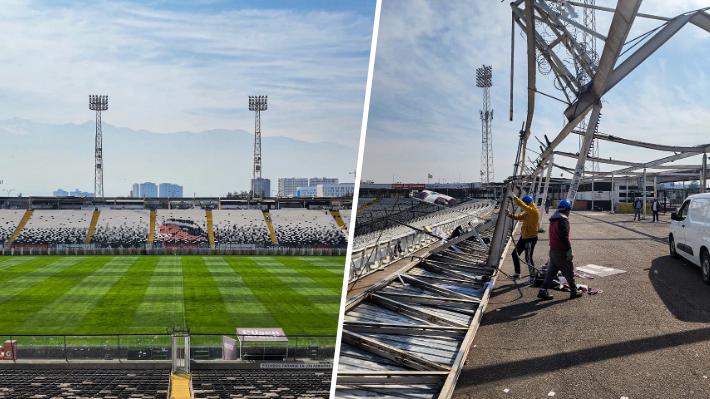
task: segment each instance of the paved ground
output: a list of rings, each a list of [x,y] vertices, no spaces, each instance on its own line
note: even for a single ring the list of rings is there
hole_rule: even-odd
[[[668,215],[661,217],[662,223],[630,222],[631,215],[611,215],[604,213],[576,213],[571,218],[575,266],[594,264],[626,270],[624,274],[579,281],[603,289],[603,293],[570,301],[567,293],[553,292],[555,299],[547,302],[536,302],[537,289],[524,287],[522,297],[508,279],[500,278],[458,383],[455,398],[647,398],[710,398],[710,287],[702,283],[699,268],[683,261],[670,258],[665,240],[669,230]],[[539,265],[547,259],[548,241],[542,233],[535,259]],[[509,256],[503,267],[504,271],[513,272]]]

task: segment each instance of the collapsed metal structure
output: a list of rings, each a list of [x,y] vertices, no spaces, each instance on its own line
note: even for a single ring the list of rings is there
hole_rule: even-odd
[[[337,398],[377,397],[450,398],[478,328],[497,276],[497,267],[504,249],[487,243],[504,243],[508,234],[497,237],[498,232],[504,232],[509,218],[496,218],[492,210],[487,220],[461,236],[433,245],[420,257],[413,257],[408,265],[348,301],[345,310],[336,391]]]
[[[543,204],[547,196],[552,169],[556,167],[573,174],[567,198],[574,199],[581,183],[609,178],[641,178],[645,181],[650,175],[657,182],[700,179],[704,190],[707,185],[707,155],[710,144],[691,146],[671,146],[628,139],[598,132],[602,96],[607,93],[684,26],[691,23],[710,33],[710,16],[703,10],[692,11],[672,18],[639,13],[640,0],[622,0],[613,8],[597,6],[592,2],[529,0],[517,0],[512,3],[512,32],[518,24],[527,35],[528,107],[514,166],[514,176],[506,182],[504,195],[488,220],[453,240],[434,243],[420,256],[412,256],[409,264],[349,300],[345,310],[336,393],[336,397],[352,398],[365,396],[427,398],[446,398],[450,397],[479,325],[498,272],[502,257],[510,243],[512,223],[509,218],[497,216],[511,205],[507,196],[517,188],[541,196]],[[566,124],[553,140],[544,140],[537,159],[528,161],[526,153],[535,108],[536,76],[539,63],[544,63],[554,75],[555,85],[564,95]],[[634,147],[670,152],[671,155],[645,162],[605,159],[589,151],[594,140],[613,142]],[[608,33],[604,35],[569,16],[568,6],[614,13]],[[663,21],[661,26],[637,38],[626,42],[636,17]],[[575,154],[559,151],[557,147],[571,134],[582,136],[580,151]],[[579,32],[605,43],[598,63],[592,46],[577,38]],[[620,167],[612,171],[585,170],[586,161]],[[702,154],[702,165],[672,165],[676,161]],[[555,163],[554,156],[577,159],[576,168],[568,168]],[[564,57],[570,58],[576,69],[574,74],[567,67]],[[616,66],[621,56],[638,45],[637,49]],[[548,34],[542,34],[537,26],[544,26]]]
[[[710,149],[710,143],[693,146],[672,146],[627,139],[600,133],[598,127],[601,115],[602,97],[611,90],[687,24],[692,24],[710,33],[710,17],[705,8],[670,17],[639,13],[641,0],[620,0],[614,8],[598,6],[592,2],[529,0],[517,0],[512,3],[512,45],[516,24],[525,33],[527,41],[527,63],[528,101],[526,119],[521,132],[514,176],[524,190],[537,195],[545,201],[552,168],[557,167],[572,174],[567,198],[574,201],[581,183],[601,178],[612,180],[622,178],[640,178],[644,187],[643,196],[646,202],[646,181],[649,176],[656,182],[691,180],[700,180],[702,192],[707,186],[707,153]],[[567,104],[564,114],[568,122],[551,141],[546,137],[540,148],[540,154],[526,165],[526,151],[535,109],[536,75],[541,63],[554,77],[554,84],[565,99],[554,98]],[[607,159],[589,155],[593,140],[609,141],[635,147],[671,152],[671,155],[643,162]],[[575,20],[573,7],[589,10],[613,13],[611,24],[605,35]],[[626,40],[636,17],[662,21],[660,26],[633,39]],[[581,145],[577,155],[558,151],[557,147],[572,133],[582,137]],[[598,63],[594,60],[596,55],[580,38],[580,34],[603,41],[603,49]],[[604,172],[584,169],[587,160],[602,164],[621,166],[619,169]],[[572,157],[577,160],[574,170],[554,163],[554,156]],[[698,165],[672,165],[673,162],[702,154],[702,163]],[[574,74],[567,66],[571,64],[578,67]],[[620,62],[621,56],[630,53]]]

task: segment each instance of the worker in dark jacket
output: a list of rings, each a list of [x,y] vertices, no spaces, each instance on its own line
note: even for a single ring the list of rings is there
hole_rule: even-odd
[[[583,295],[577,291],[574,276],[573,255],[569,236],[570,232],[570,226],[568,218],[571,210],[571,202],[567,200],[561,200],[558,205],[558,210],[551,217],[548,229],[549,233],[550,253],[549,263],[544,282],[538,294],[538,298],[545,300],[553,299],[553,296],[549,294],[548,289],[552,285],[553,279],[557,277],[558,272],[561,272],[567,281],[570,289],[570,298],[573,299]]]

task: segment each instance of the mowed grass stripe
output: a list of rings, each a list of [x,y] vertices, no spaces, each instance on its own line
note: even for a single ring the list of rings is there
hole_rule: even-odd
[[[300,292],[300,287],[295,287],[282,281],[277,274],[257,264],[251,257],[235,257],[226,259],[231,267],[242,276],[243,280],[251,290],[267,308],[282,328],[290,335],[309,334],[335,335],[338,320],[333,315],[316,308],[314,302]],[[263,257],[265,261],[271,257]]]
[[[25,258],[31,258],[21,262],[13,262],[7,265],[7,267],[0,271],[0,281],[4,283],[20,277],[24,278],[26,275],[61,259],[66,259],[62,256],[52,256],[48,257],[22,257]]]
[[[195,256],[183,256],[182,260],[184,304],[187,324],[193,332],[234,334],[234,329],[225,330],[225,320],[228,316],[226,307],[218,288],[202,258]]]
[[[264,268],[269,270],[282,282],[288,286],[296,288],[297,292],[307,299],[317,309],[325,313],[336,317],[339,310],[340,291],[333,288],[324,287],[313,279],[295,270],[287,264],[286,258],[273,258],[253,257],[253,261]]]
[[[233,334],[236,327],[281,327],[269,310],[246,284],[241,275],[237,273],[223,257],[204,257],[203,261],[217,289],[225,309],[224,315],[216,314],[212,316],[220,319],[215,321],[224,325],[227,320],[231,328],[228,333]],[[189,325],[201,329],[201,327],[189,321]]]
[[[137,257],[93,258],[97,262],[109,260],[89,275],[79,281],[61,296],[45,306],[22,324],[18,329],[32,331],[42,330],[51,333],[59,331],[75,331],[79,326],[85,316],[125,273],[132,264],[136,262]]]
[[[330,270],[314,261],[314,258],[301,258],[279,257],[277,260],[292,269],[310,278],[322,287],[326,287],[332,289],[339,297],[342,287],[343,273],[344,267],[342,259],[340,260],[339,273],[334,273]]]
[[[28,256],[26,257],[11,257],[11,258],[0,261],[0,271],[7,269],[13,266],[19,265],[36,259],[36,257],[32,256]]]
[[[80,327],[76,333],[96,333],[107,334],[128,332],[133,325],[135,313],[142,300],[149,285],[158,261],[158,257],[144,256],[139,258],[98,302],[84,318]],[[152,329],[144,331],[132,330],[136,333],[145,332],[156,332]]]
[[[25,320],[31,317],[65,293],[80,281],[108,261],[106,258],[102,264],[92,257],[66,257],[58,260],[27,275],[25,280],[16,282],[16,286],[5,285],[6,289],[0,292],[0,297],[6,299],[2,305],[6,309],[11,309],[11,311],[3,312],[3,316],[0,320],[0,330],[15,333],[38,334],[44,333],[45,329],[27,329],[19,330],[18,326],[23,325]]]
[[[130,328],[132,333],[137,330],[141,332],[150,331],[157,333],[164,333],[167,328],[178,327],[185,328],[185,311],[183,293],[182,257],[173,256],[160,257],[155,268],[148,287],[145,292],[140,304],[134,313],[133,324]]]
[[[313,256],[314,257],[296,257],[292,258],[307,262],[331,273],[336,274],[342,277],[344,270],[345,257],[325,256],[321,256],[317,257]]]
[[[18,265],[18,269],[11,271],[13,272],[0,273],[0,283],[3,288],[0,291],[0,304],[10,301],[14,297],[18,295],[24,296],[26,290],[30,289],[52,277],[79,263],[88,259],[80,257],[58,257],[60,258],[47,259],[48,263],[26,264]]]

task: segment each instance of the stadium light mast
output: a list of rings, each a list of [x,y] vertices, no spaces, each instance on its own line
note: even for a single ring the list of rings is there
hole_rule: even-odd
[[[103,168],[102,145],[102,127],[101,112],[108,110],[108,95],[89,95],[89,109],[96,112],[95,152],[95,175],[94,196],[100,198],[104,196],[103,183]]]
[[[268,107],[267,102],[268,96],[249,96],[249,110],[255,112],[255,132],[254,149],[253,172],[253,176],[251,186],[251,197],[262,197],[263,182],[261,181],[262,175],[261,137],[261,130],[260,111],[266,111]],[[257,185],[259,189],[259,191],[257,195]]]
[[[493,116],[493,110],[491,109],[490,88],[492,85],[492,66],[483,65],[476,69],[476,86],[483,89],[483,108],[480,112],[480,117],[482,124],[482,140],[481,163],[481,168],[480,172],[482,185],[486,185],[494,181],[492,141],[492,133],[491,128]]]

